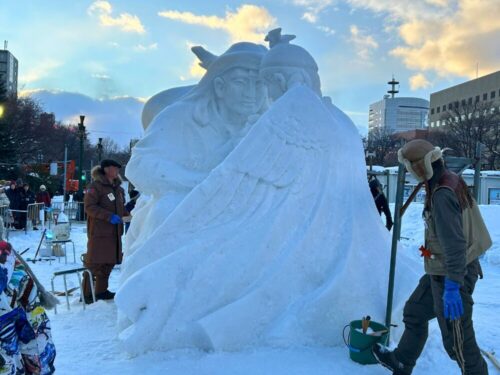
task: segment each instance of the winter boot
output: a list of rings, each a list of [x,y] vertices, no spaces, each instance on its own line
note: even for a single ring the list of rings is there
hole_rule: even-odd
[[[115,293],[108,290],[107,290],[104,292],[100,293],[96,295],[96,300],[113,300],[115,295]]]
[[[392,375],[411,375],[412,369],[405,365],[397,359],[393,351],[389,350],[387,347],[380,344],[375,344],[372,349],[372,352],[377,361],[383,366],[392,371]]]

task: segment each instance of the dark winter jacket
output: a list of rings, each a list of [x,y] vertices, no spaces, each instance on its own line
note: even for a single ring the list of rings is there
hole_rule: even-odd
[[[8,199],[9,197],[10,204],[9,208],[15,210],[16,210],[20,209],[21,201],[21,197],[19,189],[17,188],[11,189],[13,188],[8,188],[10,189],[6,189],[5,194],[6,192]]]
[[[369,182],[369,187],[370,185],[370,190],[374,199],[375,204],[380,215],[383,212],[386,218],[386,228],[390,231],[393,225],[392,216],[389,207],[388,202],[384,194],[381,190],[380,183],[375,179]]]
[[[30,190],[28,188],[27,192],[23,187],[21,190],[20,188],[20,195],[21,199],[20,208],[22,210],[26,210],[29,204],[31,204],[35,203],[35,197],[34,193]]]
[[[39,203],[44,203],[45,205],[45,207],[51,207],[51,199],[50,195],[48,191],[39,191],[36,196],[36,202]]]
[[[102,169],[98,166],[92,170],[92,177],[94,181],[89,185],[84,198],[84,205],[87,216],[87,231],[88,239],[86,261],[87,263],[114,264],[120,264],[122,259],[122,254],[121,237],[123,233],[123,225],[119,224],[115,225],[110,223],[112,215],[116,214],[121,217],[129,215],[124,206],[124,191],[120,186],[121,180],[117,179],[112,183],[107,180]]]
[[[128,201],[125,207],[128,212],[132,212],[132,211],[135,207],[137,200],[138,199],[140,195],[138,191],[134,190],[132,190],[129,194],[130,198],[131,198],[129,202]]]

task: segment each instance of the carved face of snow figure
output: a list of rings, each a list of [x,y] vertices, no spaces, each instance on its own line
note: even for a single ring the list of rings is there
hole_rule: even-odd
[[[258,112],[266,99],[267,95],[266,87],[260,78],[257,69],[232,68],[221,76],[214,78],[214,89],[217,99],[217,103],[220,114],[229,122],[237,124],[244,124],[249,116]]]

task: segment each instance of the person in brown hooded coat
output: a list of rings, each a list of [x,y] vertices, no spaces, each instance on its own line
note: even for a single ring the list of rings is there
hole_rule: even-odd
[[[84,266],[91,271],[95,281],[95,289],[96,299],[110,300],[114,298],[114,294],[108,290],[108,282],[110,274],[114,266],[122,262],[122,248],[121,237],[123,233],[123,217],[129,215],[125,208],[125,191],[120,187],[121,181],[118,173],[121,165],[113,160],[103,160],[99,166],[94,167],[91,174],[93,181],[88,187],[84,200],[84,205],[87,216],[87,233],[88,237],[87,250],[84,261]],[[92,303],[92,298],[88,278],[84,279],[84,298],[86,303]]]

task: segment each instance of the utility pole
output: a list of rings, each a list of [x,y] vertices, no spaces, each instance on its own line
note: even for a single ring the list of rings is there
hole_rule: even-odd
[[[63,201],[64,203],[66,198],[66,194],[67,186],[66,188],[67,178],[67,145],[65,145],[64,158],[64,163],[63,182]]]
[[[481,160],[481,155],[485,145],[478,141],[476,144],[475,161],[474,185],[474,197],[478,205],[479,203],[480,205],[480,182]]]
[[[102,142],[103,138],[99,136],[98,141],[97,147],[98,151],[98,161],[100,164],[102,157],[102,153],[103,147]]]
[[[78,132],[80,140],[80,153],[79,164],[78,177],[79,185],[78,190],[79,196],[82,196],[83,192],[83,183],[82,179],[83,173],[83,151],[84,147],[85,131],[84,121],[85,117],[84,115],[80,115],[80,122],[78,125]]]

